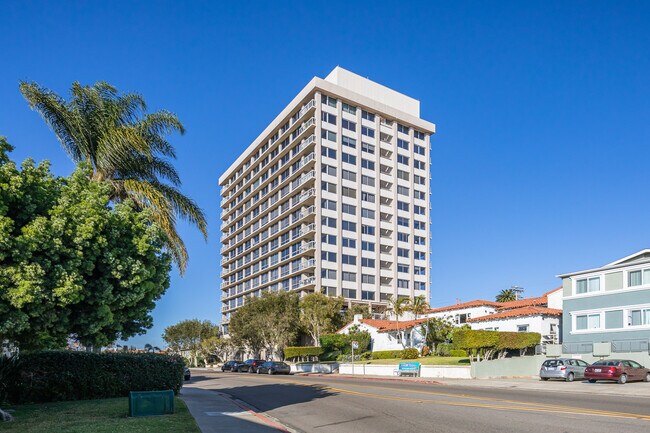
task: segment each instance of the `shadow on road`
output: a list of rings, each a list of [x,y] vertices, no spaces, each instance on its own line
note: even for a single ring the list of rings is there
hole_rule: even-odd
[[[282,407],[303,403],[332,396],[338,394],[327,390],[323,385],[304,385],[280,383],[271,383],[273,384],[254,385],[225,388],[220,388],[216,391],[227,394],[248,404],[261,411],[267,411]]]

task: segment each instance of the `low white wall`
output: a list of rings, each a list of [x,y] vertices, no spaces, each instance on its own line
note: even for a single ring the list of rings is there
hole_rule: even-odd
[[[293,373],[331,373],[339,368],[339,363],[315,363],[313,364],[290,364],[292,374]]]
[[[420,377],[447,379],[471,379],[470,366],[421,366],[420,373]],[[354,375],[361,375],[394,376],[398,365],[370,364],[354,364]],[[339,364],[339,374],[352,374],[352,364]]]

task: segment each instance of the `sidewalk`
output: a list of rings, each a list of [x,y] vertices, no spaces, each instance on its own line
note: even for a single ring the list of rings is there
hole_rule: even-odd
[[[214,391],[194,388],[190,386],[184,386],[181,391],[180,396],[186,404],[191,414],[195,419],[202,433],[239,433],[243,432],[252,433],[266,433],[289,432],[290,430],[268,417],[256,412],[242,403],[229,397],[228,395]]]

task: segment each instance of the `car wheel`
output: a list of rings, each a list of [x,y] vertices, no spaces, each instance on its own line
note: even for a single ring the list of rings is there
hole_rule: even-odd
[[[547,381],[550,379],[546,377],[544,377],[539,378],[543,381]]]
[[[269,376],[270,375],[274,374],[273,373],[273,372],[270,368],[268,371]]]
[[[588,379],[589,383],[596,383],[597,380],[595,379],[589,379],[589,381]]]
[[[257,374],[261,374],[261,371],[259,367],[257,370]]]
[[[574,374],[575,373],[569,373],[567,377],[566,376],[566,381],[569,382],[573,382],[575,377]]]
[[[646,374],[644,378],[644,382],[650,382],[650,372],[646,373]]]
[[[622,373],[618,380],[618,383],[621,384],[625,384],[627,381],[627,375]]]

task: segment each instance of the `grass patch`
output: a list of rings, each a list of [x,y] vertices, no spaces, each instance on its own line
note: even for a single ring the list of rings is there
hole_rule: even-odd
[[[32,404],[3,408],[13,410],[14,422],[6,423],[0,423],[0,431],[27,433],[58,432],[65,433],[130,433],[134,432],[143,433],[174,433],[178,432],[189,433],[201,433],[198,427],[183,401],[179,398],[175,398],[175,414],[170,415],[136,418],[128,418],[128,398],[113,398],[112,399],[73,401],[39,404]]]
[[[355,364],[372,364],[395,365],[399,364],[401,362],[418,362],[422,365],[469,365],[470,363],[469,358],[463,357],[445,357],[429,356],[416,359],[403,360],[401,359],[383,359],[363,361],[356,361]]]

